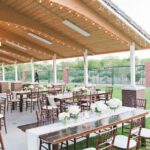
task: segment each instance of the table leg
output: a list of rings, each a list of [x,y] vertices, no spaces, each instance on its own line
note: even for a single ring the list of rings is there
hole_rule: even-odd
[[[23,95],[20,95],[20,112],[23,112]]]
[[[55,144],[53,145],[52,146],[52,150],[59,150],[59,144]]]
[[[60,112],[63,112],[63,106],[62,108],[63,103],[61,99],[60,102]]]
[[[143,138],[141,138],[141,146],[144,147],[146,146],[146,140]],[[142,121],[142,126],[144,129],[146,125],[145,124],[145,116]]]

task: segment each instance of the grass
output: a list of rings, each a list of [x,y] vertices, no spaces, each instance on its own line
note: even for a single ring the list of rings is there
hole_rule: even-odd
[[[113,97],[120,99],[122,99],[122,96],[121,87],[119,87],[115,86],[113,90]],[[148,88],[145,90],[145,94],[147,101],[147,105],[146,109],[150,110],[150,88]],[[89,143],[89,147],[95,147],[98,139],[95,137],[94,138],[90,138]],[[85,148],[86,142],[87,141],[81,141],[83,142],[79,142],[77,145],[77,150],[81,150]],[[147,118],[146,121],[146,127],[149,128],[150,128],[150,118]],[[76,85],[74,84],[71,84],[67,85],[68,88],[71,89]],[[106,89],[105,88],[101,86],[98,86],[96,87],[102,90]],[[69,148],[69,150],[74,150],[73,146],[72,144]],[[145,148],[140,148],[140,150],[145,150]],[[120,131],[122,130],[118,129],[118,133],[120,133]],[[147,150],[150,149],[150,147],[147,147]],[[66,150],[66,148],[62,149],[65,150]]]

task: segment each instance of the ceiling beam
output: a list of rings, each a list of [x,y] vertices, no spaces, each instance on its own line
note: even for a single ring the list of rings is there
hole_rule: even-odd
[[[9,39],[19,43],[23,45],[28,47],[28,46],[33,49],[41,52],[39,55],[40,55],[40,57],[42,52],[46,53],[46,54],[51,56],[55,54],[54,53],[55,52],[50,51],[50,50],[45,48],[30,41],[25,39],[26,38],[23,38],[20,36],[9,31],[9,32],[3,29],[4,30],[0,30],[0,37]],[[63,57],[65,56],[58,54],[56,51],[57,56],[62,58]],[[36,55],[36,53],[33,54]]]
[[[68,38],[67,36],[62,33],[61,34],[57,31],[52,28],[46,26],[35,20],[34,20],[28,16],[22,14],[8,6],[3,3],[1,3],[0,8],[0,20],[2,21],[4,21],[8,22],[13,23],[27,27],[31,29],[33,29],[39,31],[48,35],[52,36],[54,39],[59,40],[63,42],[70,47],[70,46],[76,48],[76,49],[82,51],[80,52],[84,52],[84,50],[88,48],[84,47],[83,47],[78,43],[74,42],[73,40]]]
[[[0,62],[1,62],[5,64],[12,64],[12,62],[11,61],[0,57]]]
[[[15,62],[16,61],[21,63],[25,62],[21,60],[10,54],[9,53],[7,54],[2,51],[1,50],[0,48],[0,57],[7,59],[8,59]]]
[[[1,49],[3,49],[7,51],[11,52],[17,55],[21,55],[19,56],[24,57],[28,60],[26,62],[30,61],[33,57],[35,61],[41,60],[34,57],[33,56],[33,55],[28,54],[19,50],[7,45],[5,44],[7,43],[2,43]]]

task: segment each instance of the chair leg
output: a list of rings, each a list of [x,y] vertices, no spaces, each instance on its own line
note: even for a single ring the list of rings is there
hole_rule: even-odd
[[[124,123],[122,123],[122,136],[124,132]]]
[[[49,142],[48,146],[48,150],[51,150],[51,144]]]
[[[28,102],[26,100],[26,112],[28,107]]]
[[[74,138],[74,150],[76,150],[76,138]]]
[[[88,149],[89,145],[89,135],[87,135],[86,138],[86,146]]]
[[[67,150],[69,150],[69,145],[67,140],[66,142],[66,146]]]
[[[5,132],[7,135],[7,132],[6,121],[4,117],[4,122]]]
[[[41,150],[42,146],[42,142],[40,138],[40,143],[39,150]]]

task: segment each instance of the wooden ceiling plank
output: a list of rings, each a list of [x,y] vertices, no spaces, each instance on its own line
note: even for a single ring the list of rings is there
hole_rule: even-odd
[[[9,59],[15,62],[16,61],[21,63],[25,62],[17,58],[12,55],[3,53],[0,48],[0,57],[2,57],[8,59]]]
[[[44,25],[39,23],[39,22],[34,20],[31,18],[21,14],[10,7],[5,5],[5,4],[2,3],[0,6],[0,20],[1,20],[14,23],[31,28],[32,29],[36,29],[34,30],[40,31],[51,36],[57,40],[59,40],[63,42],[72,47],[75,47],[76,49],[81,51],[82,52],[87,48],[83,47],[80,45],[76,43],[74,43],[74,41],[70,39],[65,35],[63,33],[61,34],[56,31],[53,29],[49,27],[45,26]]]
[[[36,50],[38,51],[36,52],[40,51],[46,53],[48,55],[52,55],[50,56],[54,55],[55,52],[59,58],[60,57],[62,58],[65,57],[61,54],[60,54],[57,52],[52,51],[50,48],[48,49],[42,46],[36,44],[28,40],[26,40],[26,39],[19,36],[13,33],[10,33],[9,31],[9,34],[7,30],[6,32],[3,28],[3,30],[0,30],[1,36],[2,37],[8,38],[17,42],[26,46],[28,46]],[[41,56],[41,53],[40,54]]]
[[[29,59],[27,61],[32,59],[33,57],[33,55],[28,54],[17,49],[13,48],[9,46],[4,43],[3,43],[1,47],[3,49],[13,53],[17,54],[21,56],[26,57],[26,59]],[[35,61],[41,60],[34,57]]]

